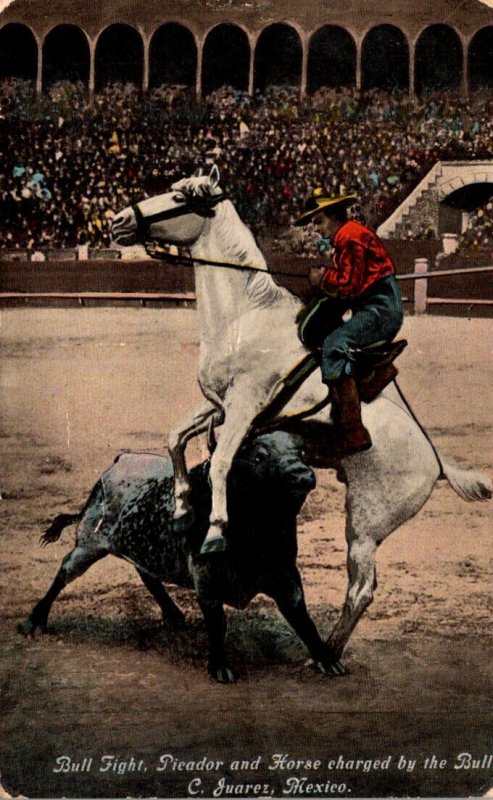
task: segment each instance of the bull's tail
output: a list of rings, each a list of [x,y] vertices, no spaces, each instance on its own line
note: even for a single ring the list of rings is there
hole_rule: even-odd
[[[40,538],[40,544],[43,548],[48,544],[57,541],[60,537],[63,530],[67,526],[80,521],[83,511],[75,514],[61,514],[56,517],[46,531]]]
[[[475,471],[463,469],[457,465],[441,460],[443,475],[457,494],[463,499],[467,501],[484,501],[492,498],[493,495],[491,483],[486,477]]]

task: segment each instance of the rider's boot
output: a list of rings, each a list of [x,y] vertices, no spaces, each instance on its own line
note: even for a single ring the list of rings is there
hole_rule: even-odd
[[[361,414],[361,405],[356,381],[351,376],[343,376],[329,384],[334,407],[333,418],[343,436],[343,448],[346,455],[368,450],[373,444],[369,433],[362,423]]]

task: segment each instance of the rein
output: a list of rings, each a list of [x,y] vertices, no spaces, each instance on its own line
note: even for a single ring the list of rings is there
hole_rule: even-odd
[[[200,197],[196,195],[188,195],[181,204],[153,214],[144,215],[138,202],[132,206],[137,230],[137,239],[145,248],[146,254],[152,258],[172,264],[183,264],[188,267],[193,267],[194,264],[204,264],[214,267],[231,268],[241,270],[245,272],[265,272],[270,275],[282,278],[301,278],[296,273],[276,271],[272,272],[268,269],[262,269],[244,264],[239,264],[234,261],[218,261],[208,258],[195,258],[183,255],[173,255],[162,248],[150,235],[150,226],[167,219],[174,219],[191,214],[209,218],[215,215],[214,206],[226,199],[226,195],[222,193],[205,197]],[[433,273],[427,273],[425,277],[420,273],[412,273],[408,275],[396,275],[396,280],[406,280],[427,277],[433,277]]]
[[[297,277],[294,273],[270,272],[267,270],[234,262],[217,261],[209,259],[194,258],[184,255],[174,255],[163,250],[152,240],[146,240],[143,243],[147,253],[150,257],[170,263],[180,263],[190,267],[195,264],[208,265],[226,268],[231,268],[244,271],[250,271],[265,272],[272,275],[279,275],[287,277]]]

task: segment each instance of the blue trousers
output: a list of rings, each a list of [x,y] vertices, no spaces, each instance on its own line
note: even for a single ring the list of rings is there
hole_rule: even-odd
[[[322,347],[322,378],[324,383],[335,381],[343,375],[353,375],[354,365],[359,351],[378,344],[391,341],[399,331],[403,320],[403,310],[401,292],[395,276],[390,276],[376,282],[360,297],[349,303],[353,316],[347,321],[341,324],[325,336]]]

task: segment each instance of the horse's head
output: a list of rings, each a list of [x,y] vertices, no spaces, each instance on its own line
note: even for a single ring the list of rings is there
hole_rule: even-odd
[[[200,236],[208,219],[215,215],[214,207],[225,198],[219,186],[219,171],[214,164],[209,175],[203,175],[201,169],[191,177],[183,179],[172,185],[170,192],[144,200],[131,207],[126,208],[115,216],[112,223],[112,235],[115,242],[120,245],[127,246],[152,240],[156,240],[179,245],[192,245]]]

